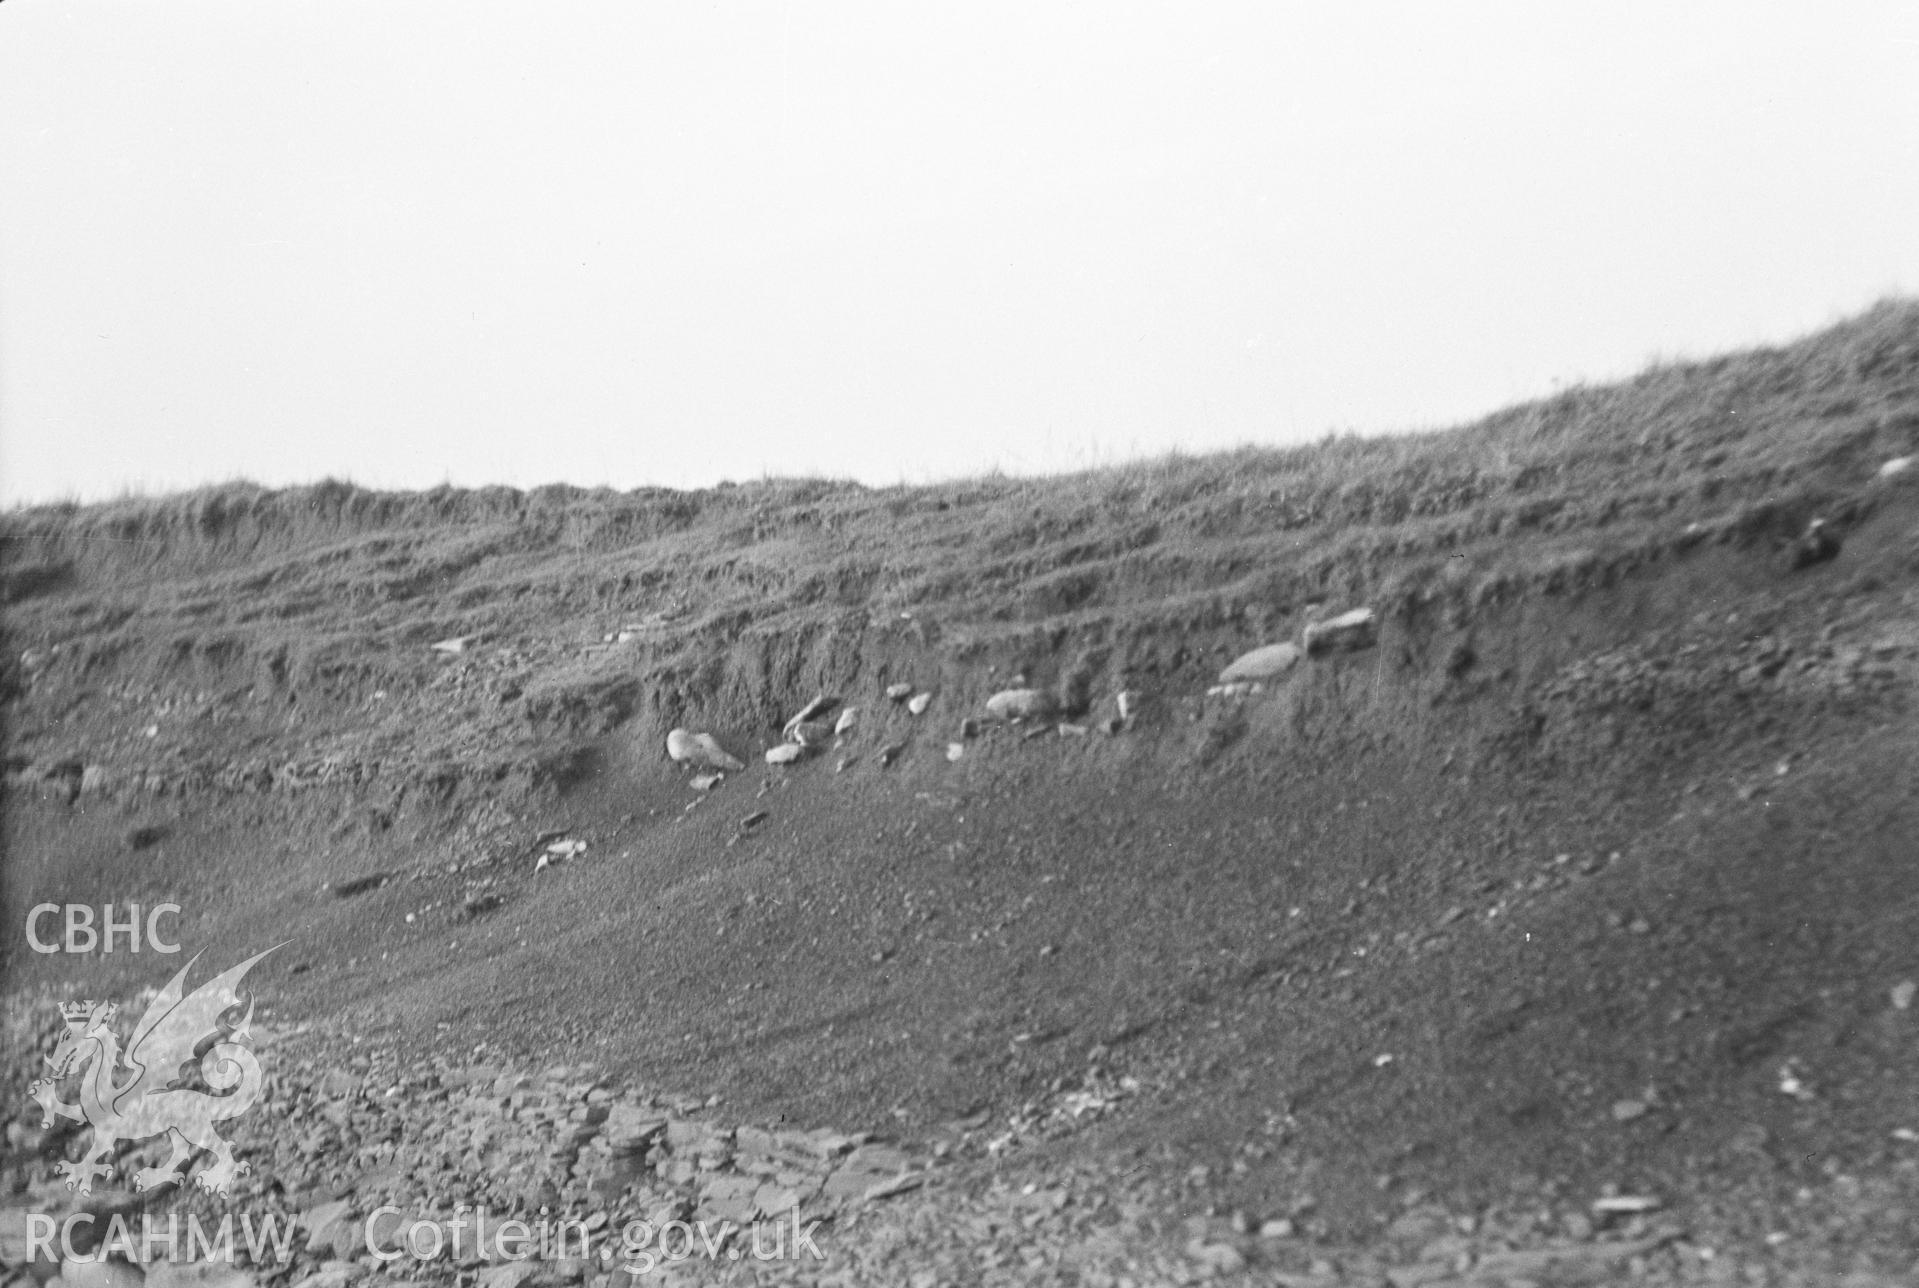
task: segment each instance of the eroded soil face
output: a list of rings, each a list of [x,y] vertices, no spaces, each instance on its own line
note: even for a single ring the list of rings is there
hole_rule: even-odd
[[[1573,1279],[1908,1271],[1919,1152],[1918,724],[1919,500],[1913,472],[1881,469],[1919,445],[1919,321],[1893,308],[1785,350],[1658,372],[1429,439],[1167,465],[1157,472],[887,492],[797,483],[695,495],[231,493],[8,519],[6,867],[9,1203],[70,1202],[59,1182],[90,1136],[29,1098],[69,1000],[119,999],[122,1027],[193,953],[196,982],[277,943],[249,977],[268,1098],[232,1130],[247,1172],[225,1201],[165,1187],[155,1206],[242,1201],[337,1224],[391,1201],[657,1215],[826,1218],[836,1274],[889,1283],[925,1267],[948,1279],[1291,1274],[1316,1282]],[[161,924],[183,955],[33,952],[23,932],[35,905],[178,904]],[[372,1256],[312,1231],[288,1275],[375,1273]],[[708,733],[747,768],[723,773],[666,756],[669,729]],[[1292,640],[1301,650],[1255,682],[1220,680],[1241,653]],[[166,1154],[159,1144],[112,1155],[102,1195]],[[1336,639],[1314,624],[1370,607],[1365,632]],[[590,1279],[608,1268],[553,1264],[538,1274]]]

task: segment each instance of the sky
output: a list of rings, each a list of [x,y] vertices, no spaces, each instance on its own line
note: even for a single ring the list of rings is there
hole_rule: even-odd
[[[1560,387],[1628,375],[1651,362],[1787,340],[1895,294],[1919,293],[1919,4],[1669,3],[871,3],[423,0],[8,0],[0,6],[0,504],[97,499],[247,478],[275,486],[337,477],[380,488],[545,484],[694,487],[766,476],[825,475],[883,485],[989,472],[1050,474],[1165,453],[1445,427]]]

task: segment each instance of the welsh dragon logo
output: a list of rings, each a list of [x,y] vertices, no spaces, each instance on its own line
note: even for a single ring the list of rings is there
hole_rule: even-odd
[[[58,1164],[69,1188],[90,1194],[94,1180],[113,1171],[108,1159],[120,1140],[139,1141],[163,1134],[170,1136],[171,1156],[159,1166],[140,1169],[133,1177],[134,1188],[142,1191],[180,1181],[196,1150],[210,1151],[217,1160],[195,1178],[201,1188],[224,1197],[233,1178],[251,1169],[234,1158],[232,1145],[215,1132],[214,1123],[238,1117],[257,1100],[263,1079],[260,1063],[247,1045],[253,1008],[250,995],[242,1016],[236,986],[249,970],[274,949],[267,949],[183,996],[184,980],[198,958],[197,953],[148,1005],[123,1052],[110,1023],[120,1009],[115,1003],[88,1001],[60,1006],[67,1028],[47,1062],[52,1076],[34,1081],[28,1091],[44,1112],[43,1126],[52,1126],[56,1116],[89,1124],[93,1142],[83,1160]],[[77,1106],[57,1099],[58,1083],[70,1074],[80,1075],[90,1061],[92,1070],[82,1076]],[[180,1086],[196,1062],[202,1079],[219,1095]]]

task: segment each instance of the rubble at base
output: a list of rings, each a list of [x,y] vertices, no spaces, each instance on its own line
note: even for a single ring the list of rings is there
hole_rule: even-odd
[[[1014,1136],[1110,1109],[1127,1095],[1116,1082],[1064,1094],[1050,1113],[1017,1117],[1009,1134],[985,1115],[935,1128],[931,1143],[901,1144],[826,1128],[765,1128],[728,1121],[710,1099],[631,1090],[588,1064],[525,1072],[506,1060],[444,1061],[410,1072],[389,1051],[353,1054],[350,1039],[306,1027],[277,1035],[262,1025],[258,1037],[275,1065],[260,1117],[234,1132],[239,1156],[252,1165],[221,1210],[293,1223],[289,1260],[254,1260],[242,1246],[232,1263],[109,1260],[25,1267],[27,1213],[123,1212],[137,1232],[142,1209],[163,1229],[169,1213],[197,1213],[212,1225],[220,1213],[175,1187],[135,1197],[125,1178],[161,1148],[125,1149],[117,1174],[86,1199],[69,1194],[54,1173],[55,1139],[16,1120],[9,1128],[8,1198],[0,1207],[0,1284],[14,1288],[353,1288],[396,1280],[472,1288],[627,1288],[632,1284],[1013,1285],[1281,1284],[1294,1288],[1498,1288],[1602,1283],[1896,1286],[1917,1266],[1881,1266],[1783,1230],[1756,1249],[1714,1246],[1653,1196],[1607,1194],[1584,1209],[1549,1188],[1470,1212],[1452,1212],[1409,1189],[1398,1215],[1361,1241],[1333,1237],[1308,1193],[1295,1196],[1281,1214],[1219,1209],[1191,1186],[1084,1161],[1057,1164],[1004,1148]],[[584,1229],[591,1254],[482,1259],[471,1242],[429,1258],[376,1259],[365,1240],[394,1250],[419,1221],[445,1232],[483,1207],[495,1233],[506,1220],[568,1222],[570,1253]],[[1807,1225],[1830,1230],[1901,1210],[1893,1188],[1840,1178],[1802,1200]],[[651,1258],[643,1275],[620,1240],[644,1221]],[[677,1221],[693,1238],[659,1243],[658,1232]],[[83,1232],[75,1246],[85,1256],[98,1248]]]

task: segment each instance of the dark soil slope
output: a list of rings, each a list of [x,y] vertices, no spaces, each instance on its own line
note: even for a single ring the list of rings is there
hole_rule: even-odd
[[[34,903],[179,902],[179,939],[221,962],[287,940],[259,972],[280,1016],[345,1015],[383,1043],[591,1055],[670,1088],[723,1095],[742,1118],[928,1133],[980,1113],[1015,1137],[1186,1175],[1268,1212],[1313,1192],[1321,1220],[1362,1224],[1393,1187],[1489,1194],[1520,1181],[1779,1194],[1836,1168],[1886,1173],[1914,1150],[1890,1132],[1919,1125],[1919,1011],[1889,1000],[1919,969],[1919,721],[1919,471],[1880,468],[1919,449],[1919,306],[1896,302],[1792,346],[1653,370],[1621,386],[1575,390],[1448,433],[1156,463],[1068,478],[889,489],[779,480],[697,493],[220,488],[188,496],[19,512],[5,520],[6,985],[89,996],[152,982],[153,958],[38,956],[18,931]],[[1256,693],[1208,694],[1232,657],[1360,605],[1378,615],[1372,646],[1310,657]],[[760,762],[789,716],[820,692],[860,711],[842,743],[790,768]],[[663,752],[670,728],[709,729],[750,766],[702,794]],[[1013,727],[983,719],[985,698],[1016,683],[1056,694],[1061,720]],[[1124,1090],[1122,1110],[1064,1136],[1072,1106]],[[539,869],[555,833],[587,850]],[[919,716],[885,690],[932,694]]]

